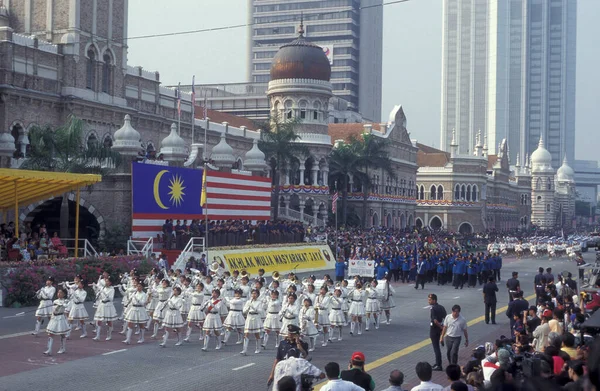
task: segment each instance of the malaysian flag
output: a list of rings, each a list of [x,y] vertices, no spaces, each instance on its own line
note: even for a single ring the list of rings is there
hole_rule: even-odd
[[[332,199],[332,213],[335,214],[337,210],[338,193],[337,191],[333,194]]]

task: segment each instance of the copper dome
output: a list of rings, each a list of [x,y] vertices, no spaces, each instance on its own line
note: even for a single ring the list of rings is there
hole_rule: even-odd
[[[270,79],[273,80],[297,78],[298,79],[308,79],[330,81],[331,71],[331,67],[329,61],[322,48],[306,40],[303,36],[303,30],[301,26],[299,38],[287,44],[282,46],[273,59],[270,72]]]

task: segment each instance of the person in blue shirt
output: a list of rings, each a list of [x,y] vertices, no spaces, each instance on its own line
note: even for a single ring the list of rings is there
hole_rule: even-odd
[[[444,259],[440,258],[437,263],[436,265],[437,277],[437,285],[445,285],[446,281],[446,263]]]
[[[340,282],[344,280],[345,276],[345,271],[347,267],[347,265],[343,257],[340,256],[337,261],[335,265],[335,269],[336,281]]]
[[[468,287],[475,287],[477,282],[478,268],[478,264],[476,259],[471,259],[468,264],[467,268],[468,280]]]
[[[427,263],[425,259],[421,258],[423,256],[421,255],[420,254],[416,267],[416,276],[415,289],[419,290],[418,289],[419,283],[424,290],[424,286],[426,281],[427,269]]]
[[[394,282],[398,282],[400,275],[401,264],[399,261],[399,256],[397,252],[394,252],[392,255],[390,265],[390,273],[392,274]]]
[[[462,257],[458,259],[457,259],[453,268],[453,284],[456,290],[457,289],[463,289],[464,285],[464,276],[466,273],[466,262]]]
[[[377,280],[382,280],[388,278],[389,274],[389,269],[386,265],[382,260],[376,268],[376,276]]]
[[[501,276],[500,273],[502,266],[502,257],[498,254],[496,258],[496,267],[494,271],[495,271],[496,280],[499,281],[501,280]]]
[[[402,255],[401,259],[402,265],[402,282],[406,284],[409,280],[409,275],[411,267],[410,260]]]

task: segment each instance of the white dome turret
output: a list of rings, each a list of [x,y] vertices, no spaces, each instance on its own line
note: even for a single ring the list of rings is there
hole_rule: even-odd
[[[259,149],[258,144],[258,139],[253,139],[253,147],[246,153],[245,157],[244,166],[246,170],[253,171],[263,171],[267,166],[265,160],[265,154]]]
[[[558,181],[573,181],[574,179],[574,171],[568,164],[568,163],[566,155],[564,156],[563,162],[561,166],[557,171],[557,177]]]
[[[233,148],[227,143],[226,138],[226,134],[222,133],[220,138],[220,142],[213,148],[211,154],[211,158],[215,163],[216,166],[220,168],[231,168],[232,164],[235,162],[235,158],[233,154]]]
[[[552,157],[549,151],[545,148],[544,143],[542,137],[540,137],[538,148],[532,153],[531,158],[531,163],[532,171],[552,171],[553,169],[551,164],[552,162]]]
[[[177,126],[174,122],[171,126],[170,134],[162,140],[161,145],[160,153],[163,157],[165,161],[181,161],[187,158],[187,154],[185,146],[185,141],[181,138],[177,132]]]
[[[0,133],[0,157],[4,156],[5,157],[12,157],[14,153],[16,148],[14,140],[14,137],[9,133]]]
[[[137,130],[132,127],[131,122],[131,117],[127,114],[124,118],[124,123],[122,127],[114,133],[114,142],[112,148],[123,155],[137,155],[141,148],[140,139],[140,134]]]

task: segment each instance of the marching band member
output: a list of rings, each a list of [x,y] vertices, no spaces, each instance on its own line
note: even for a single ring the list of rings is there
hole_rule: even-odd
[[[73,282],[63,282],[62,284],[65,289],[67,293],[67,305],[65,309],[65,313],[68,319],[72,306],[72,296],[76,289],[78,288],[79,282],[81,280],[81,276],[80,275],[76,275]],[[67,334],[68,339],[70,334]]]
[[[202,305],[204,301],[204,287],[203,283],[199,282],[196,286],[194,291],[191,295],[191,305],[189,313],[187,318],[188,326],[186,334],[184,341],[188,343],[192,332],[193,326],[195,323],[200,329],[200,340],[203,340],[204,336],[203,335],[202,327],[206,316],[202,308]]]
[[[318,318],[318,312],[313,308],[312,304],[313,304],[310,298],[305,298],[303,302],[303,306],[299,313],[301,332],[302,335],[309,338],[309,352],[315,351],[315,343],[318,332],[315,323]]]
[[[234,298],[228,301],[229,312],[223,324],[226,329],[224,337],[223,343],[227,343],[232,331],[236,331],[238,335],[236,344],[242,344],[242,337],[245,321],[243,314],[244,305],[245,301],[242,297],[243,292],[241,288],[234,291]]]
[[[309,299],[314,303],[316,299],[317,294],[316,293],[314,284],[310,283],[307,286],[306,290],[304,290],[300,296],[300,298],[302,301],[307,298]]]
[[[241,283],[238,289],[242,290],[241,298],[245,301],[246,299],[247,301],[250,296],[251,287],[248,285],[249,281],[249,279],[247,275],[246,275],[242,277],[241,282]]]
[[[156,273],[147,286],[148,287],[147,291],[148,295],[147,301],[146,308],[148,315],[148,320],[145,328],[149,329],[152,323],[154,313],[157,307],[159,302],[158,293],[158,289],[161,285],[162,275]]]
[[[57,353],[58,354],[62,354],[66,352],[66,335],[70,329],[65,316],[65,308],[67,304],[66,295],[66,290],[63,288],[59,288],[57,294],[57,299],[52,302],[52,309],[50,312],[51,316],[46,331],[48,335],[48,339],[47,350],[43,353],[49,356],[52,354],[53,336],[60,336],[61,346]]]
[[[171,297],[172,291],[169,280],[163,279],[160,286],[156,291],[158,298],[158,304],[153,314],[153,322],[154,320],[153,333],[151,338],[156,338],[159,328],[163,322],[166,310],[167,304],[168,299]]]
[[[324,285],[320,288],[320,292],[316,299],[315,303],[315,307],[317,311],[318,315],[317,322],[317,327],[320,328],[323,334],[323,341],[322,346],[325,347],[327,346],[328,342],[332,342],[331,340],[332,334],[332,330],[330,329],[329,312],[331,294],[328,294],[328,288]]]
[[[380,309],[384,311],[386,318],[386,324],[390,325],[391,321],[390,309],[395,308],[395,302],[393,298],[395,291],[387,279],[385,282],[386,285],[385,290],[385,296],[381,298]]]
[[[107,323],[108,328],[106,341],[112,340],[113,323],[118,317],[116,310],[113,303],[115,291],[110,277],[106,277],[104,284],[104,287],[98,291],[97,296],[99,300],[98,306],[95,313],[94,319],[96,323],[96,336],[92,339],[99,342],[102,323],[103,322]]]
[[[279,313],[281,310],[281,302],[279,298],[280,294],[278,290],[271,290],[270,297],[264,301],[264,306],[266,309],[266,317],[263,326],[264,331],[262,347],[266,348],[270,333],[273,332],[275,333],[276,344],[275,347],[278,348],[279,346],[279,333],[281,329],[281,323],[279,317]]]
[[[131,284],[131,281],[133,281],[133,278],[125,280],[123,277],[122,282],[118,287],[119,291],[122,295],[122,304],[123,310],[122,315],[118,318],[124,320],[122,330],[118,333],[124,335],[127,330],[127,326],[128,322],[123,319],[125,319],[125,315],[130,308],[131,304],[131,297],[137,290],[136,286]]]
[[[99,277],[97,283],[92,283],[91,285],[95,294],[95,300],[93,306],[94,309],[97,309],[101,301],[99,294],[105,286],[106,277],[107,278],[109,278],[109,273],[105,271]],[[97,328],[97,324],[98,323],[94,322],[89,323],[93,326],[93,332],[95,333]]]
[[[141,336],[137,343],[142,344],[144,341],[145,330],[149,317],[145,306],[148,301],[148,294],[143,291],[144,287],[141,281],[137,281],[135,284],[136,291],[131,294],[130,299],[130,305],[125,314],[125,322],[127,325],[126,339],[124,343],[129,345],[134,326],[138,326],[140,328]]]
[[[362,288],[362,284],[359,282],[355,282],[355,288],[348,293],[348,297],[351,302],[348,314],[351,318],[351,322],[350,335],[353,335],[355,328],[358,328],[358,335],[362,335],[362,318],[365,314],[365,306],[364,301],[366,294]]]
[[[191,296],[194,290],[191,286],[191,279],[188,277],[183,277],[183,286],[181,289],[181,296],[184,301],[184,305],[181,310],[181,314],[183,319],[187,319],[189,313],[191,308],[192,297]]]
[[[342,307],[342,312],[344,316],[345,321],[345,325],[348,325],[349,321],[349,314],[348,316],[349,308],[349,302],[348,295],[349,291],[347,287],[348,287],[348,282],[347,280],[343,280],[341,284],[341,297],[343,298]]]
[[[205,307],[206,318],[203,325],[204,337],[204,345],[202,350],[207,352],[210,336],[212,333],[216,338],[216,344],[217,342],[216,350],[221,349],[221,342],[220,333],[223,326],[222,321],[222,317],[226,316],[227,312],[226,306],[220,298],[220,291],[217,289],[213,289],[212,293],[211,300],[205,301],[204,305]]]
[[[204,291],[205,301],[210,300],[212,296],[212,291],[217,288],[216,287],[213,283],[213,278],[210,276],[206,276],[204,282]]]
[[[342,308],[343,302],[345,301],[342,295],[342,287],[337,287],[334,291],[334,295],[330,299],[330,303],[331,305],[329,313],[329,321],[331,325],[331,330],[330,337],[333,338],[333,330],[337,328],[339,330],[339,334],[337,340],[342,342],[342,327],[346,324],[346,320]]]
[[[288,325],[292,324],[299,327],[298,320],[298,315],[300,311],[300,306],[297,302],[297,297],[295,293],[290,293],[287,297],[287,302],[283,305],[279,315],[282,323],[281,324],[280,335],[284,337],[287,336],[288,330]]]
[[[366,294],[367,298],[365,307],[366,317],[366,323],[365,330],[369,331],[371,316],[373,316],[373,319],[376,330],[379,328],[378,315],[380,311],[379,294],[377,288],[378,283],[376,279],[372,279],[371,283],[366,289]]]
[[[181,314],[181,310],[184,305],[184,300],[181,296],[181,288],[177,286],[172,289],[172,295],[168,300],[166,304],[166,310],[164,315],[163,324],[165,330],[162,343],[158,345],[165,348],[169,335],[168,328],[172,328],[177,337],[177,342],[174,346],[180,346],[182,342],[180,334],[180,330],[184,324]]]
[[[253,289],[251,293],[251,299],[244,304],[243,312],[246,317],[244,328],[244,334],[242,355],[246,355],[249,342],[249,335],[254,334],[256,342],[255,354],[260,354],[260,333],[262,332],[263,328],[261,320],[262,306],[261,302],[259,300],[260,293],[258,289]]]
[[[68,319],[69,323],[72,327],[74,321],[79,323],[82,330],[81,338],[87,337],[87,333],[85,323],[89,316],[84,304],[87,296],[87,292],[85,291],[83,282],[80,278],[78,283],[77,288],[71,295],[71,309],[69,312]],[[66,334],[69,339],[71,330]]]
[[[38,308],[35,313],[36,318],[36,322],[35,329],[32,333],[32,335],[36,335],[39,333],[41,325],[42,325],[45,319],[50,319],[53,312],[53,303],[52,301],[56,292],[56,288],[53,286],[54,282],[54,278],[50,276],[46,281],[46,285],[39,290],[36,294],[37,297],[40,301]]]

